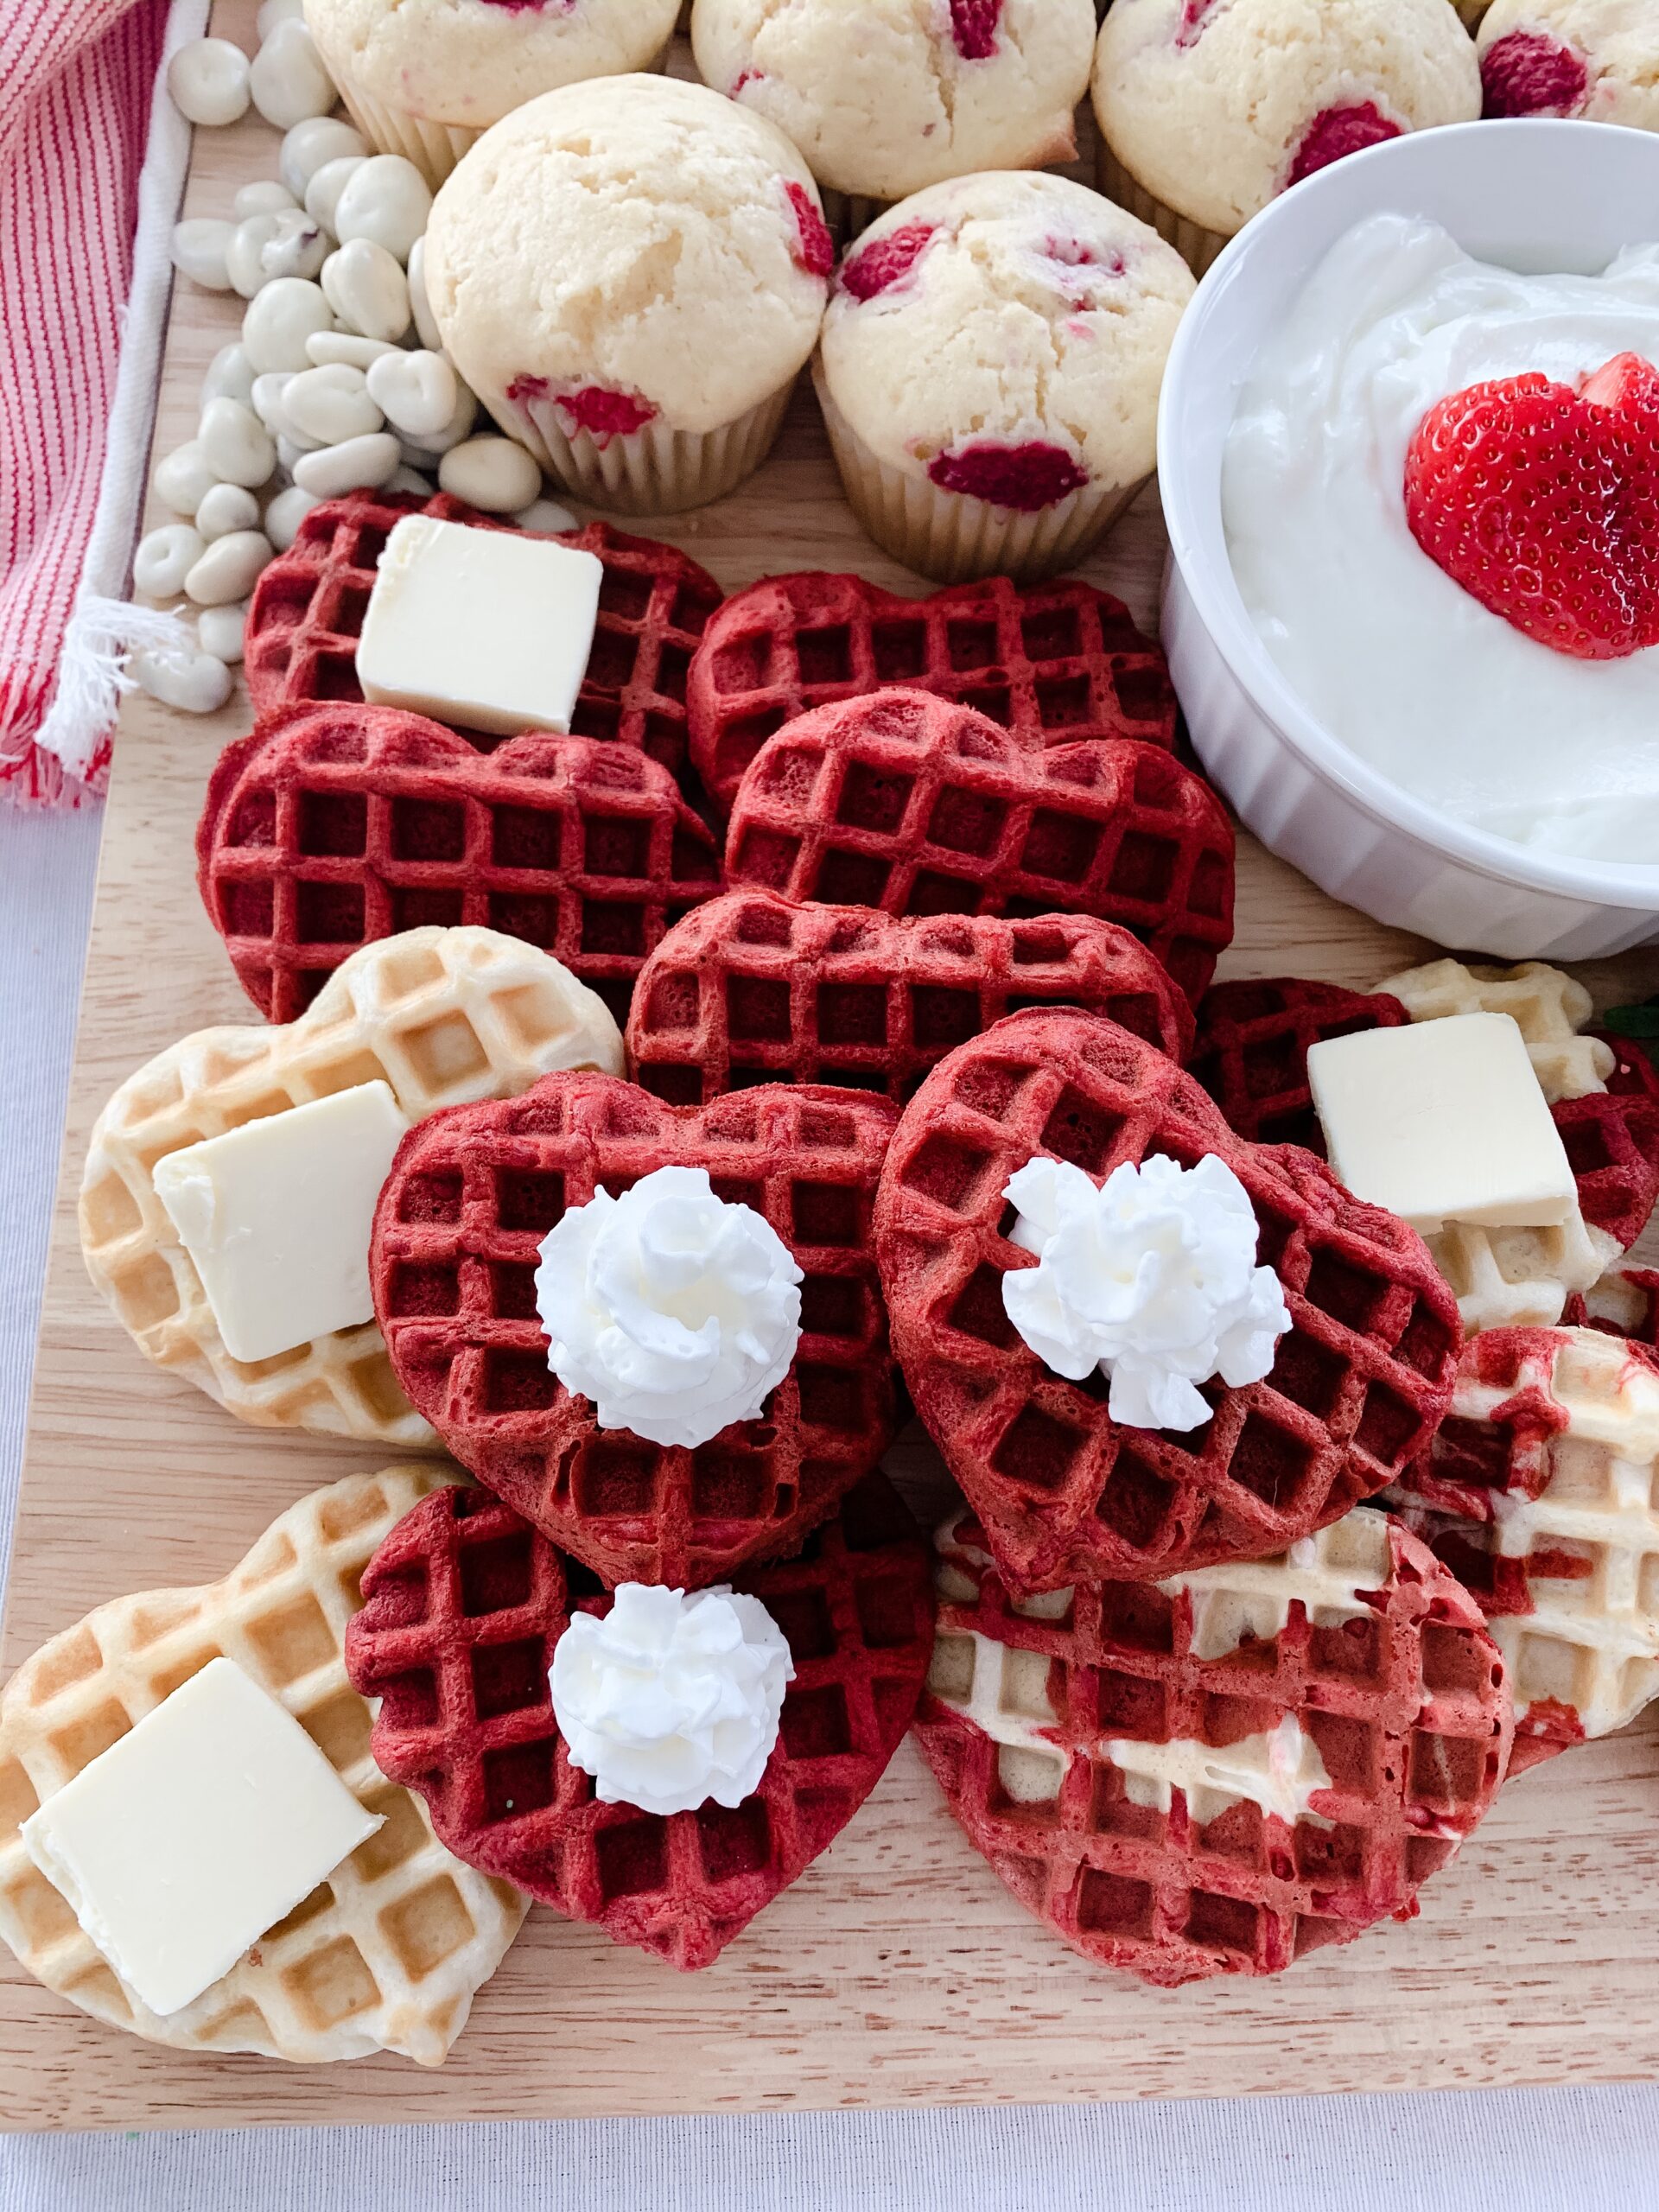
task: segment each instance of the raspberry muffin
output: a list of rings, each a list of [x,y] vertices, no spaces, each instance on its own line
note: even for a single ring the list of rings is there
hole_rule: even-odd
[[[674,30],[678,0],[305,0],[304,18],[353,119],[375,149],[404,156],[418,166],[435,188],[484,130],[531,99],[569,83],[649,67],[657,61]]]
[[[1146,225],[1080,184],[1041,172],[996,172],[938,185],[900,203],[864,233],[841,264],[814,375],[847,495],[872,537],[909,566],[943,582],[999,573],[1026,579],[1053,573],[1081,556],[1153,472],[1161,373],[1194,280],[1179,255]]]
[[[772,0],[695,0],[691,29],[696,62],[707,83],[781,127],[803,151],[837,216],[856,226],[886,204],[954,175],[1068,161],[1075,157],[1074,111],[1087,88],[1096,28],[1090,0],[797,0],[783,10]]]
[[[1451,0],[1116,0],[1104,20],[1096,48],[1091,96],[1101,131],[1099,175],[1102,189],[1160,229],[1201,273],[1232,236],[1280,192],[1344,155],[1415,129],[1478,118],[1481,88],[1473,44]]]
[[[438,193],[426,236],[425,283],[444,344],[461,375],[500,423],[579,497],[601,507],[653,514],[698,505],[725,493],[760,464],[780,427],[792,385],[818,337],[834,255],[815,185],[803,157],[776,127],[700,86],[638,73],[570,86],[533,100],[486,133]]]
[[[1485,116],[1495,118],[1544,115],[1601,121],[1649,130],[1659,130],[1659,10],[1648,0],[1494,0],[1480,27],[1478,50]]]

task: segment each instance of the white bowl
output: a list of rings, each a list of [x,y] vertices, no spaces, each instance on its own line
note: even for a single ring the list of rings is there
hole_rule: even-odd
[[[1590,958],[1659,938],[1659,870],[1533,852],[1436,813],[1337,741],[1299,700],[1255,631],[1233,575],[1224,533],[1220,488],[1224,446],[1242,387],[1259,348],[1332,245],[1364,217],[1388,209],[1440,221],[1471,254],[1526,270],[1598,273],[1622,247],[1659,236],[1659,135],[1593,123],[1533,119],[1471,124],[1408,135],[1338,162],[1277,200],[1228,245],[1205,277],[1178,332],[1162,390],[1159,472],[1172,550],[1164,595],[1163,639],[1197,753],[1257,837],[1330,893],[1377,918],[1454,947],[1516,957]]]

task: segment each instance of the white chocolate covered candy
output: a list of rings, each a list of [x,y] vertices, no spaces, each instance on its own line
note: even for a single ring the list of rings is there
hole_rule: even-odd
[[[175,104],[190,123],[205,127],[222,127],[238,121],[247,110],[251,97],[251,70],[248,58],[239,47],[222,38],[202,38],[181,45],[168,67],[167,88]]]

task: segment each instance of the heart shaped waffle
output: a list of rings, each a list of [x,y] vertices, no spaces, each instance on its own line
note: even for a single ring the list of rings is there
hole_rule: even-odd
[[[1255,1147],[1236,1136],[1198,1084],[1153,1046],[1099,1018],[1068,1010],[1025,1010],[950,1055],[928,1077],[903,1115],[883,1171],[875,1217],[876,1249],[898,1354],[914,1404],[984,1527],[987,1545],[1010,1586],[1037,1591],[1090,1576],[1148,1577],[1280,1549],[1326,1524],[1394,1478],[1433,1433],[1450,1398],[1460,1339],[1455,1303],[1416,1234],[1392,1216],[1351,1198],[1325,1165],[1294,1147]],[[1161,1152],[1188,1166],[1213,1153],[1236,1173],[1260,1223],[1258,1259],[1278,1272],[1293,1320],[1267,1380],[1236,1389],[1205,1385],[1213,1418],[1186,1435],[1120,1427],[1109,1418],[1103,1382],[1068,1382],[1029,1350],[1005,1314],[1001,1277],[1036,1260],[1004,1235],[1008,1177],[1038,1154],[1071,1161],[1099,1183],[1117,1165]]]
[[[1000,724],[1049,745],[1091,737],[1139,739],[1169,749],[1175,744],[1177,705],[1162,651],[1139,631],[1122,601],[1074,579],[1021,588],[1002,576],[953,587],[922,599],[899,598],[855,575],[805,571],[764,580],[728,599],[709,620],[693,658],[687,696],[692,760],[718,808],[728,811],[747,765],[767,738],[803,712],[899,684],[976,709]]]
[[[1513,1770],[1519,1771],[1566,1746],[1625,1726],[1659,1692],[1659,1353],[1594,1329],[1489,1330],[1465,1346],[1450,1412],[1428,1450],[1405,1472],[1395,1506],[1480,1602],[1510,1670],[1518,1718]]]
[[[696,1109],[672,1109],[636,1087],[601,1076],[551,1077],[520,1099],[436,1115],[410,1134],[398,1152],[377,1210],[371,1268],[377,1311],[397,1380],[456,1457],[517,1511],[605,1579],[701,1586],[795,1546],[882,1457],[895,1425],[894,1383],[869,1228],[877,1178],[896,1116],[887,1101],[827,1089],[764,1086]],[[551,1372],[533,1284],[540,1243],[567,1210],[588,1203],[601,1186],[615,1196],[664,1164],[707,1168],[715,1194],[762,1213],[803,1269],[801,1335],[793,1365],[756,1421],[733,1424],[696,1449],[648,1444],[628,1431],[600,1429],[591,1402],[566,1391]]]
[[[1198,1006],[1197,1035],[1188,1066],[1195,1077],[1217,1102],[1232,1128],[1252,1141],[1299,1144],[1325,1158],[1326,1145],[1308,1084],[1306,1057],[1314,1043],[1377,1027],[1403,1026],[1410,1020],[1403,1005],[1384,993],[1361,992],[1325,982],[1282,976],[1230,981],[1211,985]]]
[[[284,1027],[224,1026],[196,1033],[160,1053],[121,1084],[101,1112],[92,1133],[79,1200],[80,1243],[90,1277],[149,1359],[183,1375],[241,1420],[425,1448],[435,1442],[427,1421],[411,1409],[391,1369],[378,1326],[368,1322],[256,1363],[237,1362],[226,1349],[196,1269],[154,1187],[153,1167],[163,1155],[262,1116],[375,1079],[385,1079],[411,1122],[454,1103],[522,1091],[556,1068],[595,1066],[620,1071],[621,1039],[606,1008],[545,953],[486,930],[416,930],[365,948],[345,962],[302,1017]]]
[[[934,1611],[926,1544],[890,1484],[875,1474],[859,1484],[795,1560],[744,1570],[734,1586],[764,1603],[789,1641],[796,1673],[783,1705],[779,1737],[756,1792],[734,1809],[714,1803],[664,1817],[596,1800],[592,1779],[570,1764],[552,1712],[548,1678],[555,1645],[575,1611],[608,1611],[592,1579],[511,1510],[479,1491],[448,1492],[421,1505],[388,1537],[364,1578],[365,1607],[349,1632],[347,1663],[358,1689],[379,1701],[372,1745],[380,1769],[425,1797],[435,1827],[456,1854],[562,1912],[687,1970],[705,1967],[825,1848],[875,1787],[910,1721],[929,1662]]]
[[[794,905],[765,891],[735,891],[707,903],[675,926],[645,965],[626,1033],[631,1072],[642,1087],[674,1103],[695,1103],[766,1080],[845,1084],[905,1099],[944,1053],[1024,1004],[1066,1002],[1103,1014],[1182,1059],[1192,1036],[1191,1012],[1160,963],[1128,931],[1090,917],[1055,915],[1023,922],[989,917],[892,918],[869,909]]]
[[[1232,935],[1234,841],[1230,826],[1216,795],[1167,753],[1143,744],[1093,740],[1046,749],[1036,734],[1004,731],[976,712],[910,690],[890,690],[803,715],[766,742],[746,772],[733,806],[727,845],[728,881],[769,888],[793,900],[868,906],[894,915],[1088,913],[1128,928],[1154,952],[1194,1004]]]
[[[1447,1863],[1490,1808],[1504,1775],[1515,1726],[1503,1659],[1471,1597],[1397,1520],[1363,1507],[1283,1555],[1184,1574],[1156,1585],[1098,1582],[1027,1601],[1010,1596],[966,1516],[940,1532],[938,1637],[916,1732],[958,1822],[1016,1897],[1087,1958],[1165,1987],[1220,1974],[1271,1974],[1389,1916],[1414,1916],[1420,1885]]]
[[[423,1499],[440,1506],[456,1475],[435,1465],[350,1478],[308,1496],[282,1516],[224,1581],[205,1588],[153,1592],[104,1605],[22,1663],[0,1695],[0,1936],[35,1979],[102,2021],[175,2049],[222,2053],[245,2050],[306,2064],[394,2050],[428,2066],[441,2063],[524,1921],[528,1900],[449,1855],[419,1799],[386,1779],[371,1753],[371,1712],[346,1680],[343,1648],[360,1575],[389,1533]],[[67,1902],[29,1859],[19,1830],[31,1813],[191,1677],[220,1655],[232,1660],[302,1725],[347,1787],[385,1824],[224,1978],[184,2010],[162,2018],[149,2012],[92,1945]]]
[[[625,1021],[634,976],[673,921],[720,887],[720,855],[706,827],[684,803],[669,772],[642,753],[598,741],[537,733],[515,738],[486,756],[441,725],[404,711],[362,705],[321,705],[284,713],[225,749],[213,772],[197,834],[198,887],[245,991],[267,1018],[283,1022],[301,1014],[331,972],[359,945],[421,925],[486,925],[554,955]]]
[[[505,528],[444,494],[429,499],[368,491],[323,503],[306,515],[289,550],[268,565],[256,588],[247,622],[245,665],[250,696],[261,718],[288,707],[325,702],[361,702],[355,654],[380,554],[396,522],[416,512],[482,528]],[[605,569],[593,647],[571,724],[575,734],[622,743],[642,751],[678,776],[687,762],[686,687],[692,652],[722,594],[706,570],[672,547],[626,535],[598,520],[555,542],[598,556]],[[497,741],[474,733],[469,741],[486,751]]]

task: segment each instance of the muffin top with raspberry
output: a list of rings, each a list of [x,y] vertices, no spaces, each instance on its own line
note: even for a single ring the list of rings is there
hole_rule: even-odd
[[[1096,20],[1091,0],[695,0],[691,32],[697,65],[707,82],[785,130],[803,151],[822,185],[846,194],[893,200],[954,175],[1068,160],[1075,154],[1074,111],[1087,86]]]
[[[1119,162],[1152,195],[1197,224],[1229,236],[1288,186],[1345,154],[1414,129],[1476,119],[1481,108],[1474,45],[1451,0],[1116,0],[1102,25],[1094,67],[1093,101],[1102,130]]]
[[[674,31],[678,0],[305,0],[305,17],[330,73],[370,98],[429,121],[481,130],[536,96],[568,83],[642,68],[654,60]]]
[[[1575,118],[1659,130],[1659,7],[1651,0],[1496,0],[1482,22],[1478,47],[1485,115],[1497,118],[1535,115]]]
[[[1157,402],[1168,349],[1195,283],[1181,257],[1150,228],[1086,187],[1045,173],[1001,172],[950,181],[909,198],[861,234],[842,262],[824,324],[821,361],[830,397],[854,430],[881,460],[944,488],[1031,512],[1090,483],[1128,486],[1147,475],[1154,465]]]
[[[498,416],[527,393],[578,396],[590,418],[601,401],[607,429],[659,420],[673,430],[703,434],[730,424],[791,380],[811,353],[822,318],[833,252],[807,165],[782,132],[703,86],[637,73],[573,85],[533,100],[486,132],[438,192],[426,236],[425,284],[446,347],[464,378]]]

